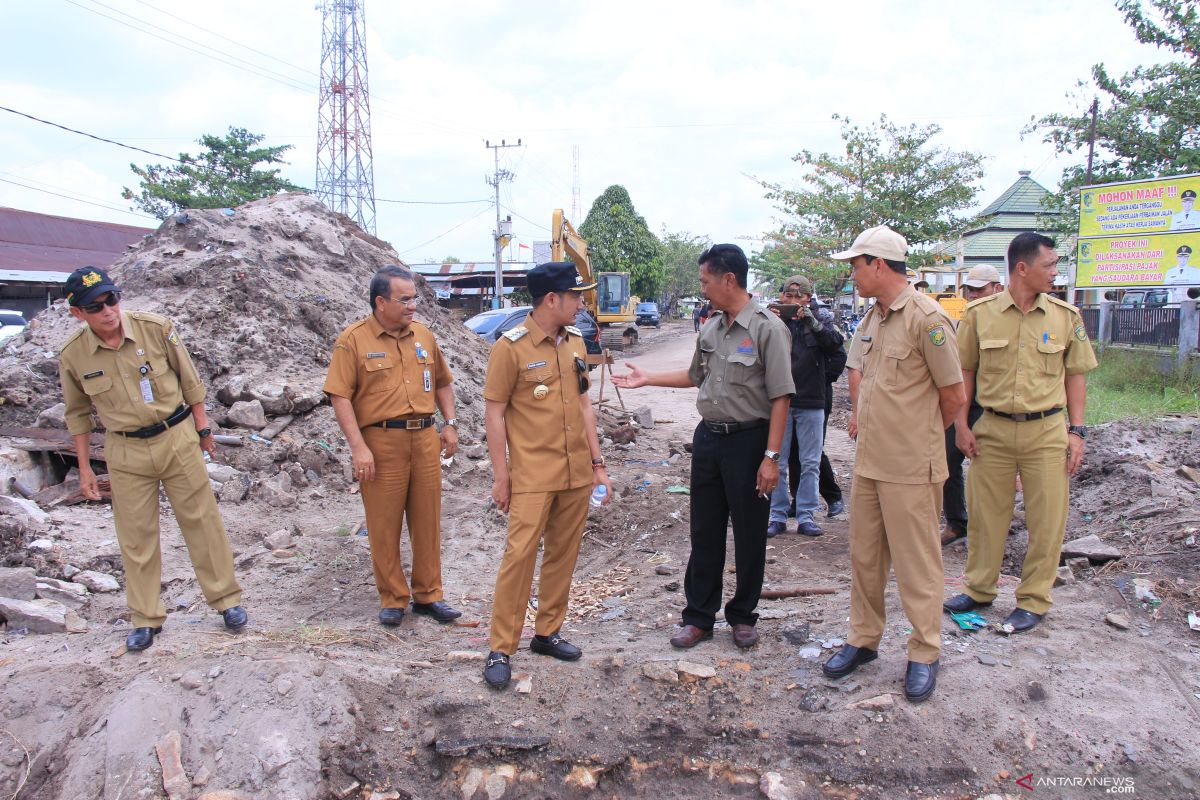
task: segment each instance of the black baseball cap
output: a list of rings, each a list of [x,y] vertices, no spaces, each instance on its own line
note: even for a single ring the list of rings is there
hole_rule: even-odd
[[[97,297],[109,292],[117,293],[121,291],[104,270],[93,266],[87,266],[76,269],[68,278],[65,283],[66,298],[71,306],[80,306],[89,304]]]
[[[1181,195],[1181,200],[1188,199],[1195,200],[1198,194],[1193,190],[1189,189],[1183,191]]]
[[[551,292],[575,291],[580,292],[592,289],[597,285],[593,282],[585,284],[580,277],[573,262],[546,262],[535,267],[527,272],[528,289],[531,297],[535,299]]]

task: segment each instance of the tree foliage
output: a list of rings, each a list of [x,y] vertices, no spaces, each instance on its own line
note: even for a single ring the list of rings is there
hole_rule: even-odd
[[[977,183],[983,174],[983,156],[969,151],[954,151],[932,144],[941,129],[938,125],[897,125],[882,115],[879,121],[862,127],[836,114],[842,124],[843,154],[800,152],[792,159],[804,168],[801,188],[788,188],[780,183],[759,181],[786,216],[780,228],[767,234],[770,245],[756,257],[755,267],[764,274],[764,287],[792,274],[806,274],[828,293],[839,292],[849,277],[845,265],[829,261],[828,254],[849,245],[863,229],[885,223],[906,237],[912,249],[945,240],[960,233],[971,219],[965,212],[974,202],[979,190]],[[910,248],[910,265],[918,265],[925,259]]]
[[[578,232],[587,242],[594,272],[630,272],[632,293],[644,298],[657,298],[667,278],[667,271],[663,258],[662,245],[648,227],[645,219],[636,212],[629,194],[622,185],[609,186],[594,202]]]
[[[280,157],[293,146],[257,147],[266,136],[251,133],[244,129],[231,127],[224,138],[206,134],[197,142],[205,148],[197,157],[181,152],[178,165],[147,165],[144,169],[131,164],[130,168],[140,180],[140,194],[125,186],[122,193],[124,199],[133,201],[134,207],[162,220],[181,209],[230,207],[285,191],[294,191],[302,188],[280,177],[278,168],[261,169],[259,165],[287,164]]]
[[[1059,193],[1047,201],[1052,210],[1068,212],[1065,230],[1075,230],[1079,212],[1071,190],[1086,184],[1086,157],[1091,126],[1091,105],[1094,96],[1098,101],[1092,183],[1104,183],[1200,171],[1200,97],[1195,88],[1200,85],[1200,16],[1195,2],[1188,0],[1117,0],[1115,4],[1139,41],[1171,55],[1167,63],[1139,67],[1119,77],[1111,76],[1104,64],[1093,65],[1091,85],[1081,80],[1068,100],[1075,105],[1075,113],[1052,113],[1028,125],[1026,133],[1041,132],[1057,153],[1082,156],[1084,160],[1064,169]]]
[[[680,300],[686,297],[699,297],[700,291],[698,257],[711,244],[707,237],[695,236],[686,232],[669,232],[664,227],[661,237],[664,264],[666,277],[661,290],[658,295],[663,304],[662,311],[665,313],[675,308]]]

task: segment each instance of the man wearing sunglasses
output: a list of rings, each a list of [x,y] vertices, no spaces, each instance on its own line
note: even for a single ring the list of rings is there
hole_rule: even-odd
[[[87,324],[64,343],[60,356],[60,379],[66,407],[67,428],[73,437],[78,464],[81,493],[90,500],[101,499],[89,456],[93,405],[106,429],[105,454],[111,485],[115,526],[125,571],[127,599],[135,629],[126,637],[128,651],[148,649],[167,616],[160,595],[161,563],[159,516],[159,487],[165,488],[207,603],[222,615],[226,629],[240,631],[248,622],[235,576],[232,555],[200,449],[211,453],[215,448],[204,407],[205,387],[169,319],[149,312],[122,312],[120,291],[104,270],[86,266],[70,274],[65,287],[71,315]],[[181,424],[191,417],[194,425]]]
[[[413,318],[421,300],[413,273],[402,267],[387,264],[372,279],[369,296],[372,314],[349,326],[335,341],[324,389],[351,450],[354,477],[360,484],[377,591],[380,597],[379,623],[388,626],[400,625],[411,598],[414,613],[428,616],[440,623],[450,623],[462,614],[444,601],[440,555],[441,471],[439,452],[453,456],[458,443],[452,375],[430,329]],[[406,517],[412,550],[411,587],[405,578],[401,556],[401,534]],[[435,403],[446,421],[440,434],[434,426]]]
[[[492,348],[484,391],[487,443],[494,474],[492,497],[501,511],[509,515],[506,545],[496,582],[490,633],[490,651],[482,674],[492,688],[503,689],[511,678],[510,658],[518,648],[529,599],[539,542],[544,542],[535,631],[529,650],[565,661],[579,660],[583,652],[559,634],[565,617],[571,582],[593,489],[603,484],[611,498],[611,488],[600,449],[594,412],[589,399],[585,341],[573,323],[583,304],[582,293],[596,285],[582,283],[572,262],[549,262],[533,268],[527,275],[533,308],[523,325],[504,333]]]

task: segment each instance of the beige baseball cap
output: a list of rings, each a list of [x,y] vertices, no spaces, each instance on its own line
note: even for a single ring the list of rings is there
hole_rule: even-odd
[[[968,273],[964,281],[964,285],[974,288],[982,288],[986,286],[990,283],[1001,283],[1002,279],[998,271],[994,266],[985,264],[973,267]]]
[[[891,261],[905,262],[908,245],[905,238],[885,225],[881,225],[867,229],[860,234],[849,249],[838,253],[831,254],[830,259],[842,261],[849,261],[860,255],[869,255]]]

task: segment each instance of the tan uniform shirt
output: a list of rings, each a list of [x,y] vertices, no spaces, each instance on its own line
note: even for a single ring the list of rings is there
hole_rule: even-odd
[[[486,400],[507,404],[505,416],[509,453],[511,486],[514,493],[558,491],[591,485],[593,478],[590,453],[580,401],[581,394],[575,358],[586,359],[586,347],[578,329],[566,327],[561,339],[542,330],[530,315],[524,324],[503,334],[491,350],[483,395]]]
[[[976,399],[980,406],[1008,413],[1036,412],[1066,406],[1065,375],[1086,373],[1098,365],[1081,317],[1075,307],[1050,295],[1040,294],[1029,313],[1021,313],[1008,290],[997,295],[979,299],[968,305],[958,328],[958,347],[963,369],[975,372]]]
[[[60,379],[64,398],[68,431],[75,436],[93,431],[91,409],[94,405],[105,428],[111,431],[132,431],[162,422],[183,404],[193,405],[204,401],[205,388],[187,352],[168,318],[154,313],[137,311],[122,313],[123,340],[117,349],[108,347],[86,326],[69,338],[60,352]]]
[[[697,408],[705,421],[740,422],[771,418],[771,400],[795,393],[791,369],[791,335],[785,324],[774,314],[766,310],[754,300],[750,300],[732,321],[725,312],[715,312],[702,328],[688,373],[692,383],[698,387]]]
[[[847,366],[862,373],[858,396],[857,417],[858,431],[854,473],[870,479],[905,484],[922,484],[943,481],[948,477],[944,433],[938,389],[963,382],[953,324],[936,301],[908,286],[886,310],[877,302],[859,325],[849,351]]]
[[[384,420],[431,415],[436,411],[435,390],[451,384],[453,377],[432,333],[425,325],[415,321],[401,334],[390,334],[372,314],[346,328],[335,342],[324,388],[325,393],[350,399],[360,429]]]

